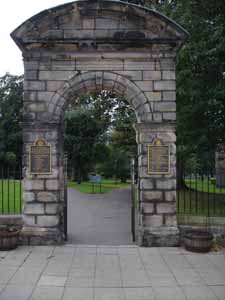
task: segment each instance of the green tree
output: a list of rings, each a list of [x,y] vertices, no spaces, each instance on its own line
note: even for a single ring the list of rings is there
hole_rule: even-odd
[[[126,182],[127,179],[130,178],[130,159],[128,154],[124,149],[116,147],[115,148],[113,144],[109,144],[111,145],[108,145],[108,151],[109,151],[107,159],[98,164],[98,172],[107,178],[114,178],[115,180],[119,179],[122,182]]]
[[[2,77],[0,77],[0,162],[9,162],[11,163],[16,160],[19,161],[21,160],[22,152],[22,121],[23,83],[23,76],[17,76],[11,75],[7,73]]]
[[[100,161],[106,159],[108,152],[107,144],[109,139],[109,133],[108,131],[111,125],[113,116],[113,110],[117,102],[117,100],[111,92],[107,91],[103,91],[100,93],[87,94],[80,97],[78,106],[70,105],[65,115],[65,151],[67,152],[69,163],[73,170],[73,177],[80,182],[80,181],[88,178],[88,173],[95,172],[96,164]]]
[[[91,111],[81,108],[69,111],[65,115],[65,150],[68,156],[69,166],[72,166],[73,176],[79,183],[83,180],[87,179],[88,172],[94,171],[94,167],[97,161],[102,157],[104,157],[105,151],[105,140],[103,136],[103,131],[94,117]],[[97,151],[100,149],[101,147],[101,151]]]
[[[65,149],[68,155],[69,161],[69,165],[73,167],[73,176],[80,181],[87,178],[89,172],[97,172],[96,167],[99,163],[104,161],[107,166],[112,162],[112,143],[114,147],[113,152],[117,154],[120,159],[117,168],[111,167],[110,176],[118,176],[122,179],[127,159],[136,151],[135,135],[133,127],[133,123],[135,119],[134,113],[130,109],[129,105],[122,99],[117,99],[110,91],[101,91],[103,92],[82,96],[80,99],[78,107],[70,106],[65,116],[65,133]],[[121,172],[120,176],[117,172]]]
[[[122,150],[127,153],[128,157],[132,158],[137,156],[137,150],[136,135],[134,125],[136,122],[136,118],[135,113],[131,108],[129,104],[125,101],[121,101],[117,107],[115,111],[115,115],[114,120],[112,126],[113,126],[111,136],[111,141],[113,145],[114,148],[117,148]]]
[[[225,8],[223,0],[214,1],[208,0],[166,0],[162,1],[146,1],[146,4],[153,8],[157,9],[173,19],[183,26],[189,33],[189,37],[186,43],[179,53],[177,64],[177,130],[178,138],[177,142],[178,156],[182,161],[187,161],[189,157],[192,162],[194,157],[197,164],[205,167],[210,165],[214,158],[215,150],[218,144],[225,143],[225,100],[225,81],[222,75],[225,70],[224,50],[225,38]]]

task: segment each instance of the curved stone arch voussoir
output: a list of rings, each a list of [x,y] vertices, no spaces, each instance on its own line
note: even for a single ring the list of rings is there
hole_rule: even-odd
[[[79,97],[81,94],[88,93],[93,91],[110,90],[118,96],[120,97],[124,97],[128,102],[130,104],[136,115],[138,123],[151,120],[152,110],[147,98],[142,90],[136,84],[126,77],[121,75],[114,72],[98,71],[88,71],[86,72],[80,72],[64,84],[64,86],[57,90],[51,99],[48,105],[48,111],[50,115],[51,120],[59,121],[64,112],[66,107],[71,100],[71,98],[75,99]]]

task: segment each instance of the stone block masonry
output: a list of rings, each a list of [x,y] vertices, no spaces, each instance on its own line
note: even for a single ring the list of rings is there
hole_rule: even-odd
[[[176,138],[175,131],[176,109],[176,87],[175,64],[177,51],[181,46],[187,35],[184,29],[155,11],[123,2],[102,0],[104,1],[76,1],[40,13],[18,27],[11,35],[23,53],[25,74],[24,89],[24,117],[23,130],[24,152],[24,181],[23,242],[31,244],[63,243],[65,219],[63,215],[64,195],[63,132],[63,116],[68,104],[83,94],[104,89],[112,91],[116,96],[125,98],[136,113],[136,132],[138,148],[139,174],[138,184],[140,197],[139,226],[139,244],[146,246],[173,246],[178,244],[178,233],[175,208],[176,194]],[[39,138],[44,139],[51,147],[51,163],[52,169],[50,174],[30,174],[29,147]],[[149,174],[147,148],[157,138],[170,147],[170,174]]]
[[[168,245],[177,244],[179,243],[179,233],[177,229],[176,216],[176,173],[172,171],[176,168],[176,161],[174,157],[176,149],[175,143],[176,137],[174,134],[174,128],[172,124],[169,125],[162,122],[159,124],[151,124],[150,128],[142,124],[137,125],[137,142],[143,146],[138,147],[139,163],[139,170],[142,170],[139,174],[139,180],[140,196],[139,200],[141,204],[141,210],[140,215],[144,229],[140,232],[139,242],[147,246],[150,243],[154,243],[159,246],[165,245],[164,244],[167,239]],[[159,174],[149,174],[147,164],[148,164],[147,149],[148,145],[151,144],[156,137],[161,138],[164,144],[170,146],[170,173],[161,175]]]

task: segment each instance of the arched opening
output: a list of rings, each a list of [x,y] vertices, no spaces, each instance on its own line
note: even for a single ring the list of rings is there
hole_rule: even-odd
[[[52,103],[59,94],[55,112],[55,118],[59,117],[61,126],[61,143],[65,147],[60,147],[61,151],[60,155],[63,168],[62,177],[65,178],[65,172],[69,173],[69,181],[71,178],[70,185],[74,186],[73,179],[79,182],[87,180],[91,172],[96,174],[96,167],[101,174],[107,178],[107,174],[104,174],[104,167],[106,167],[106,159],[110,160],[110,156],[101,158],[104,160],[105,165],[94,166],[90,160],[83,155],[79,151],[87,152],[87,147],[94,147],[93,134],[96,138],[99,129],[97,124],[92,119],[88,119],[88,111],[87,102],[91,105],[91,98],[93,103],[97,101],[97,105],[104,106],[104,101],[109,103],[109,106],[98,110],[97,113],[107,113],[109,118],[104,134],[106,134],[106,130],[115,130],[112,125],[112,119],[118,117],[115,111],[116,109],[122,114],[122,108],[126,107],[126,112],[132,110],[134,115],[133,120],[134,123],[129,123],[133,131],[133,135],[136,134],[135,130],[137,122],[144,119],[152,119],[150,109],[151,105],[140,89],[131,83],[129,79],[116,73],[108,72],[87,72],[81,75],[79,74],[70,80],[69,84],[70,88],[64,87],[53,96]],[[135,240],[137,228],[133,225],[138,223],[138,200],[132,198],[130,185],[124,186],[123,189],[117,190],[109,194],[101,194],[101,190],[96,196],[78,193],[73,189],[69,189],[67,195],[67,207],[65,213],[63,222],[67,229],[69,242],[81,244],[130,244]],[[80,129],[86,132],[86,138],[81,138],[80,143],[80,150],[75,147],[69,147],[69,143],[65,145],[65,121],[67,125],[66,129],[74,137],[79,136],[70,129],[67,126],[73,126],[73,122],[78,122],[82,122]],[[126,166],[126,173],[130,171],[130,161],[132,157],[137,161],[137,143],[135,153],[126,149],[122,151],[117,148],[117,156],[123,155],[119,163],[125,162],[129,166]],[[65,170],[64,157],[64,152],[66,145],[69,152],[67,155],[67,170]],[[95,127],[95,132],[90,133],[90,126]],[[104,181],[97,189],[104,189]],[[83,101],[82,111],[78,109],[79,105]],[[101,144],[100,146],[110,149],[110,145],[105,145]],[[72,150],[77,151],[77,155],[71,155]],[[135,192],[138,196],[138,185],[137,183]],[[108,132],[108,137],[112,138],[112,132]],[[97,96],[100,97],[100,101],[92,98]],[[105,180],[106,188],[110,181]],[[75,164],[75,168],[71,171],[72,164]],[[57,108],[61,108],[61,112],[57,111]],[[126,174],[124,178],[131,178]],[[85,121],[91,124],[87,123],[84,129]],[[64,117],[69,115],[69,119]],[[120,141],[121,144],[126,141]],[[77,140],[73,140],[75,144]],[[117,178],[121,180],[121,176]]]
[[[177,246],[179,234],[176,219],[176,143],[175,124],[176,116],[175,93],[176,88],[175,77],[175,61],[177,50],[182,46],[187,34],[179,25],[156,11],[128,3],[117,1],[75,1],[42,12],[23,23],[11,35],[14,40],[23,52],[25,72],[24,95],[24,118],[23,129],[24,151],[24,200],[25,204],[23,216],[24,223],[23,230],[24,242],[34,244],[58,243],[63,241],[64,194],[65,190],[63,166],[63,115],[70,100],[92,91],[108,90],[120,97],[124,97],[135,111],[137,120],[136,129],[136,136],[138,147],[138,163],[139,175],[138,184],[140,205],[139,206],[139,245]],[[31,147],[36,147],[36,153],[41,153],[41,145],[47,147],[48,151],[44,163],[41,156],[31,157]],[[40,160],[38,172],[31,172]],[[51,166],[47,171],[45,165]]]
[[[48,110],[51,120],[55,121],[59,121],[62,117],[67,105],[74,99],[79,99],[79,96],[83,94],[88,93],[92,91],[99,92],[103,90],[109,90],[117,96],[122,97],[129,103],[131,107],[135,112],[138,124],[144,121],[151,121],[152,119],[151,99],[149,99],[140,87],[136,84],[131,81],[128,77],[120,75],[119,73],[106,71],[89,71],[87,72],[79,72],[64,85],[63,87],[56,91],[50,100],[48,106]]]
[[[79,102],[74,106],[71,102],[64,114],[64,122],[65,126],[64,137],[64,156],[66,152],[67,164],[67,184],[68,188],[67,199],[67,239],[69,243],[82,244],[107,245],[122,245],[131,244],[135,237],[134,228],[130,225],[135,224],[135,212],[137,212],[137,198],[133,201],[131,190],[131,159],[137,160],[137,148],[135,130],[133,126],[136,122],[136,117],[133,111],[125,100],[119,99],[109,91],[104,90],[99,93],[93,93],[79,96]],[[136,210],[132,215],[132,206]],[[134,197],[138,191],[134,189]]]

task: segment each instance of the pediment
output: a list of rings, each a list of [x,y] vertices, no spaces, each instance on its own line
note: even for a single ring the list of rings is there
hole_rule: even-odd
[[[80,50],[85,43],[89,47],[91,46],[97,49],[99,45],[113,44],[121,47],[121,45],[131,47],[150,47],[154,44],[167,44],[174,48],[180,45],[186,37],[187,34],[184,29],[166,17],[155,11],[151,10],[135,5],[117,1],[77,1],[52,8],[44,11],[34,16],[25,22],[12,32],[11,36],[22,50],[27,50],[35,48],[50,47],[59,47],[65,44],[73,50]]]

